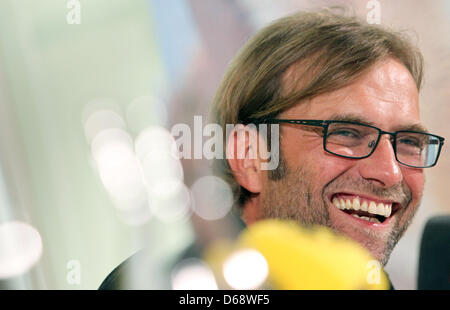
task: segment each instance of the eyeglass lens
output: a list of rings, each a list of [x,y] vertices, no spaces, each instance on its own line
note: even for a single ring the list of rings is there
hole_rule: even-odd
[[[359,124],[347,123],[330,123],[328,126],[325,145],[327,151],[346,157],[357,158],[368,156],[373,150],[378,140],[380,131],[375,128]],[[425,133],[398,132],[396,137],[395,146],[398,161],[404,164],[416,167],[425,167],[434,165],[437,158],[440,146],[440,142],[438,138]]]

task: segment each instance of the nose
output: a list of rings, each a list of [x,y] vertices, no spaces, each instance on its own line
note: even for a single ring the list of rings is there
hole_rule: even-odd
[[[380,184],[385,187],[391,187],[400,183],[403,179],[403,175],[398,162],[397,162],[392,144],[390,140],[389,136],[382,136],[375,150],[370,157],[360,160],[358,164],[359,166],[359,172],[362,177],[366,179]]]

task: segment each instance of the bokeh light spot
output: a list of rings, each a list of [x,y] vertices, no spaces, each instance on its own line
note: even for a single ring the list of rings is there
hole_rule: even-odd
[[[181,262],[177,265],[172,273],[172,290],[216,290],[218,289],[216,281],[213,273],[209,267],[202,261],[198,259],[188,259]]]
[[[263,285],[267,278],[269,270],[267,261],[261,253],[252,249],[245,249],[234,253],[224,262],[223,269],[223,274],[226,281],[232,288],[244,290],[256,289],[262,285]]]
[[[34,264],[38,262],[42,254],[43,247],[41,237],[38,231],[30,225],[22,222],[15,221],[13,222],[0,223],[0,279],[6,279],[21,275],[28,271]]]
[[[153,215],[161,221],[167,223],[185,220],[190,210],[191,199],[189,190],[184,183],[176,179],[165,179],[155,184],[150,188],[148,189],[149,193],[149,199],[150,209]]]
[[[231,209],[233,204],[233,195],[230,187],[226,182],[219,178],[214,176],[207,176],[199,179],[192,185],[191,190],[193,197],[193,211],[199,216],[206,220],[217,220],[226,216]]]

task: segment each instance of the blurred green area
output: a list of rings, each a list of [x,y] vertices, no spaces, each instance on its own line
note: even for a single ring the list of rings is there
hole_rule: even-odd
[[[10,170],[22,171],[10,183],[17,198],[12,208],[20,208],[29,220],[40,232],[44,243],[44,254],[39,265],[34,268],[34,288],[63,289],[96,289],[109,272],[124,259],[141,247],[148,246],[154,251],[155,265],[161,263],[167,255],[173,255],[192,235],[188,223],[164,224],[152,220],[146,225],[139,228],[126,226],[118,218],[90,163],[90,149],[83,132],[82,115],[84,105],[97,98],[110,98],[124,109],[134,98],[159,93],[165,88],[165,73],[160,61],[157,39],[152,28],[148,0],[81,0],[81,25],[69,25],[66,21],[66,1],[54,0],[0,0],[0,88],[4,94],[2,104],[8,107],[9,115],[3,115],[0,120],[6,117],[16,130],[4,140],[2,150],[8,153]],[[70,285],[66,279],[68,271],[67,262],[77,259],[81,265],[81,285]]]

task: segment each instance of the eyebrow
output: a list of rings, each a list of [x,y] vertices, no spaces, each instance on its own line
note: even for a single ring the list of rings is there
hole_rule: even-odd
[[[351,114],[333,114],[328,120],[341,121],[354,122],[372,126],[377,127],[373,122],[359,115],[353,114],[349,113]],[[413,123],[415,124],[402,125],[395,127],[395,131],[414,131],[418,132],[429,133],[429,130],[421,124],[419,123]]]

